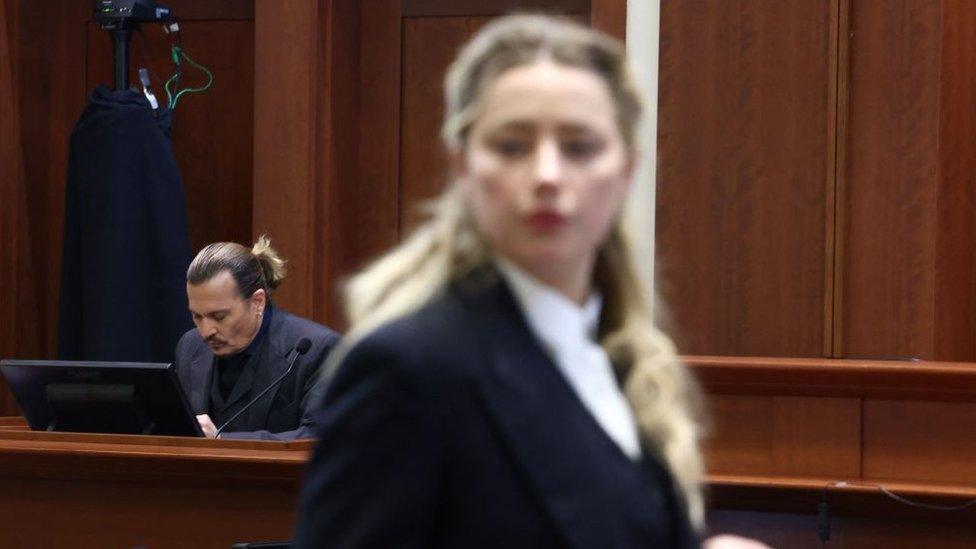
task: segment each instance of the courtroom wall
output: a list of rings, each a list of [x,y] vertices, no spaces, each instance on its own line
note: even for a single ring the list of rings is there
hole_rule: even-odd
[[[567,14],[623,36],[626,0],[512,0],[443,2],[428,0],[316,1],[226,0],[202,2],[173,0],[167,3],[180,18],[185,52],[215,73],[214,85],[207,93],[183,96],[175,114],[172,136],[186,191],[191,246],[194,252],[207,242],[222,240],[245,242],[267,232],[289,261],[290,273],[277,298],[284,307],[340,328],[344,325],[336,285],[375,254],[397,242],[408,229],[415,202],[435,192],[445,182],[436,130],[441,116],[440,77],[455,48],[490,17],[521,9]],[[55,357],[64,195],[70,130],[85,106],[87,93],[98,83],[112,84],[110,39],[91,20],[87,1],[56,6],[25,0],[2,0],[5,45],[1,78],[4,86],[3,151],[17,162],[4,163],[4,190],[12,199],[3,201],[5,279],[6,287],[18,290],[0,304],[0,357]],[[136,68],[147,64],[153,72],[157,97],[170,73],[170,38],[152,24],[133,37],[131,52],[132,82]],[[187,69],[184,84],[203,83],[202,77]],[[0,402],[0,413],[14,411],[9,395]]]
[[[946,0],[844,0],[827,2],[752,0],[706,3],[663,0],[661,10],[661,35],[657,215],[658,286],[671,312],[670,322],[681,352],[688,354],[804,357],[922,359],[976,361],[976,140],[976,52],[976,4]]]

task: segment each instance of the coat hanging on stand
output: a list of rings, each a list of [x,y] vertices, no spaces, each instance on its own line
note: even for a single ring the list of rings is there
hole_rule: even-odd
[[[66,195],[60,308],[59,359],[171,362],[178,338],[192,325],[187,308],[185,277],[190,255],[184,190],[169,135],[171,112],[163,106],[155,112],[143,94],[132,90],[112,91],[101,85],[92,92],[88,105],[71,134]]]

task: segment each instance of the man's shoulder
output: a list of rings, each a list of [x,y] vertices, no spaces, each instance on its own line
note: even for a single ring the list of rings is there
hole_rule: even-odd
[[[314,345],[319,342],[331,344],[339,340],[339,334],[330,328],[306,318],[300,317],[280,308],[275,308],[273,322],[278,325],[278,335],[287,339],[299,339],[305,337],[309,338]]]
[[[178,341],[176,348],[177,357],[187,354],[205,346],[206,345],[198,330],[192,328],[184,333]]]

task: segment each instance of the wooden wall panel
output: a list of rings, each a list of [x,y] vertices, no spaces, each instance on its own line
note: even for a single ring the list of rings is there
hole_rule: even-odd
[[[36,307],[39,335],[38,356],[53,358],[56,354],[57,340],[64,195],[70,132],[86,104],[86,26],[89,15],[90,4],[85,2],[69,2],[52,11],[50,4],[23,0],[15,0],[19,10],[17,55],[20,68],[17,80],[19,90],[24,172],[27,192],[27,213],[33,277],[36,285]]]
[[[660,292],[672,309],[671,326],[682,352],[774,356],[827,356],[853,358],[916,357],[939,360],[976,361],[976,143],[976,49],[976,5],[958,0],[876,2],[780,3],[745,1],[701,4],[662,2],[657,242]]]
[[[845,223],[844,288],[842,348],[843,357],[874,356],[914,356],[934,359],[935,351],[931,329],[935,318],[934,277],[936,271],[939,117],[939,53],[940,1],[907,0],[891,2],[853,2],[852,19],[854,33],[851,43],[851,87]]]
[[[13,2],[0,2],[0,198],[0,288],[5,288],[0,294],[0,358],[27,358],[37,353],[40,346],[35,301],[35,287],[29,243],[27,193],[23,161],[17,77],[17,7]],[[11,395],[0,378],[0,415],[17,414],[17,408]]]
[[[404,232],[423,218],[419,206],[423,201],[436,197],[442,192],[449,179],[446,157],[440,138],[440,129],[443,121],[444,103],[443,83],[446,70],[461,46],[479,28],[493,18],[484,16],[476,17],[405,18],[403,33],[403,73],[407,76],[403,82],[400,163],[401,191],[408,201],[403,207]]]
[[[361,66],[359,78],[360,93],[359,152],[359,182],[356,195],[360,207],[356,212],[355,238],[358,242],[358,267],[396,243],[399,237],[400,212],[405,199],[400,190],[400,158],[402,113],[401,102],[401,86],[408,76],[402,72],[403,36],[402,4],[400,0],[378,0],[361,7]]]
[[[348,274],[363,266],[367,259],[396,242],[398,229],[397,156],[399,93],[399,2],[381,1],[360,4],[325,0],[314,3],[257,3],[256,88],[254,231],[268,230],[287,241],[282,250],[291,263],[289,278],[276,297],[284,307],[341,330],[344,326],[337,287]],[[281,104],[290,122],[281,125]]]
[[[656,254],[658,289],[671,313],[670,327],[681,352],[724,355],[821,356],[824,346],[825,273],[830,261],[825,237],[831,167],[826,164],[831,143],[828,106],[831,90],[831,18],[835,11],[826,2],[750,0],[698,3],[662,1],[659,93]]]
[[[364,265],[367,259],[396,242],[398,226],[397,155],[399,92],[399,2],[381,1],[360,4],[325,0],[314,3],[257,3],[257,89],[255,129],[255,231],[266,229],[283,237],[283,252],[292,264],[289,278],[276,297],[284,307],[341,330],[344,326],[338,286],[346,276]],[[282,104],[289,123],[281,124]]]
[[[319,119],[317,133],[321,143],[317,160],[321,181],[316,198],[324,207],[323,222],[317,224],[313,236],[313,248],[322,255],[316,263],[315,275],[311,283],[321,292],[315,302],[315,318],[337,329],[344,328],[339,282],[346,275],[360,266],[363,258],[359,251],[357,237],[358,218],[363,217],[370,218],[369,209],[374,203],[366,195],[364,204],[359,203],[359,153],[361,132],[359,126],[360,50],[361,8],[354,3],[334,2],[329,7],[327,30],[323,48],[327,54],[320,62],[322,66],[319,88],[328,99],[327,106]]]
[[[976,361],[976,138],[976,11],[976,3],[965,0],[944,0],[942,4],[942,39],[940,69],[941,84],[939,121],[940,125],[938,200],[936,212],[938,236],[935,255],[938,265],[934,280],[935,294],[934,358],[942,360],[959,360]]]
[[[973,430],[973,422],[976,417],[976,402],[911,402],[871,399],[864,402],[864,476],[868,478],[887,479],[920,479],[935,482],[976,484],[976,439],[967,435]],[[915,456],[907,461],[904,456]]]
[[[971,47],[976,36],[976,7],[971,2],[935,1],[855,2],[852,17],[855,31],[851,49],[851,98],[845,229],[843,328],[839,335],[844,356],[911,356],[940,360],[976,361],[976,175],[976,142],[971,138],[976,129],[976,54]]]
[[[314,70],[318,64],[320,11],[316,2],[258,2],[255,7],[255,26],[254,173],[252,221],[255,234],[267,233],[288,263],[288,277],[275,295],[277,302],[295,314],[310,316],[313,292],[310,282],[313,263],[308,235],[316,219],[317,205],[314,198],[316,140],[315,129],[318,78]]]
[[[705,446],[705,458],[709,473],[804,475],[816,475],[841,478],[853,478],[859,476],[860,404],[858,400],[849,398],[724,395],[712,395],[708,397],[709,413],[712,420]]]
[[[10,45],[13,41],[7,19],[15,19],[13,9],[9,3],[0,1],[0,195],[7,197],[0,207],[0,234],[5,235],[0,241],[0,263],[10,266],[0,271],[0,281],[4,286],[18,283],[17,266],[28,257],[21,258],[15,244],[19,239],[18,220],[26,210],[26,201],[23,195],[23,174],[18,111],[15,100],[14,55]],[[18,338],[15,329],[17,319],[15,311],[19,309],[16,299],[17,293],[11,292],[0,296],[0,354],[0,356],[12,355]],[[0,415],[9,415],[13,413],[8,404],[10,397],[8,390],[0,384]]]
[[[591,0],[589,3],[589,22],[592,26],[625,42],[626,38],[627,14],[627,4],[626,0]]]

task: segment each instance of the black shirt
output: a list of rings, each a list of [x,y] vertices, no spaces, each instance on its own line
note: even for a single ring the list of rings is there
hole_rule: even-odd
[[[243,350],[237,354],[226,357],[218,357],[216,361],[216,371],[218,388],[221,396],[224,401],[228,399],[247,363],[255,352],[260,349],[263,342],[267,335],[274,308],[269,303],[265,309],[261,326],[251,343]]]

